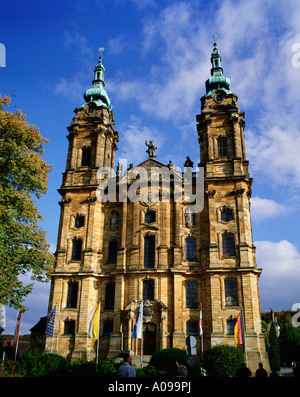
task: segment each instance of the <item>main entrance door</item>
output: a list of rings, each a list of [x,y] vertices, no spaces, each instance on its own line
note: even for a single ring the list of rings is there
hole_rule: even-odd
[[[151,323],[144,323],[143,344],[143,354],[148,355],[152,355],[156,349],[156,328],[155,324]]]

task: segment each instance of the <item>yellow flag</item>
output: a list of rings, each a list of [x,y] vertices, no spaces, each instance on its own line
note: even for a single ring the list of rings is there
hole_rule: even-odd
[[[97,340],[98,338],[99,321],[100,315],[100,301],[99,303],[94,309],[91,313],[90,317],[89,328],[89,334],[90,338]]]

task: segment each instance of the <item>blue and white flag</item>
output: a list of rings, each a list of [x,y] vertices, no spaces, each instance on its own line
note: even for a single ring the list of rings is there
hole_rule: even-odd
[[[46,330],[46,335],[47,337],[51,337],[53,336],[55,320],[56,310],[56,306],[49,312],[48,316],[49,320]]]
[[[143,302],[142,302],[138,309],[138,312],[135,324],[131,334],[132,339],[133,338],[137,338],[142,339],[143,323]]]

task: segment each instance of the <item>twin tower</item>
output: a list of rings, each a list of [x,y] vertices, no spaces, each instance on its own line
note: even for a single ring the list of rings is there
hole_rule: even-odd
[[[62,184],[59,190],[61,211],[56,254],[56,262],[52,277],[49,305],[49,311],[56,305],[56,318],[53,337],[46,339],[46,348],[71,359],[84,358],[91,360],[96,357],[97,342],[89,336],[90,315],[97,304],[101,301],[99,352],[99,359],[114,358],[129,349],[133,355],[140,355],[140,339],[130,338],[139,306],[143,301],[143,355],[152,355],[154,351],[170,347],[185,349],[185,336],[194,335],[197,341],[197,354],[202,354],[199,332],[200,305],[202,309],[204,350],[221,343],[235,345],[234,328],[238,316],[243,308],[245,320],[245,345],[240,346],[247,354],[248,366],[254,371],[260,361],[268,369],[268,361],[261,325],[258,283],[261,272],[256,263],[251,226],[250,203],[252,180],[249,175],[244,136],[244,112],[239,111],[238,96],[231,91],[229,79],[223,75],[219,51],[215,42],[211,58],[211,75],[205,84],[207,93],[201,98],[201,114],[196,116],[200,150],[199,169],[203,170],[203,205],[200,211],[192,212],[190,200],[174,200],[175,179],[182,180],[183,174],[176,172],[170,182],[170,200],[162,200],[160,184],[157,195],[152,199],[144,182],[138,189],[138,200],[118,200],[101,201],[97,194],[100,183],[113,180],[118,191],[125,178],[128,189],[135,181],[127,175],[136,168],[143,168],[149,177],[153,169],[169,169],[174,165],[157,162],[154,142],[147,143],[149,157],[134,167],[134,159],[128,159],[129,167],[124,169],[118,165],[116,174],[99,173],[103,168],[114,169],[117,144],[122,137],[115,129],[114,117],[109,98],[105,89],[102,51],[94,72],[93,86],[84,93],[84,105],[75,109],[75,115],[68,129],[69,148]],[[188,157],[184,165],[193,166]],[[193,172],[192,185],[196,179]]]

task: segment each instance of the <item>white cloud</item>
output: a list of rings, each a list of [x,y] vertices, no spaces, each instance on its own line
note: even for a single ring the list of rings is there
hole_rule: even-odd
[[[267,199],[258,197],[251,197],[251,217],[253,221],[259,222],[267,219],[272,218],[279,216],[284,216],[288,215],[290,211],[289,208],[282,204],[280,204],[271,199]]]
[[[296,246],[287,240],[283,240],[278,242],[264,241],[259,241],[255,242],[257,255],[256,253],[258,267],[263,269],[259,283],[262,311],[271,307],[275,310],[289,310],[295,302],[299,302],[300,296],[299,288],[300,272],[300,254]]]

